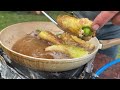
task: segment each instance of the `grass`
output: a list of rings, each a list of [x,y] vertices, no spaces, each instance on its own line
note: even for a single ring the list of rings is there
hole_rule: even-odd
[[[26,11],[0,11],[0,30],[1,30],[6,27],[12,24],[23,22],[34,21],[49,21],[45,16],[41,14],[42,15],[36,15],[30,12]],[[57,15],[58,15],[62,12],[54,11],[50,11],[47,13],[53,17],[53,19],[56,19]]]
[[[1,30],[6,27],[10,25],[22,22],[37,21],[49,21],[45,16],[41,14],[42,15],[36,15],[28,11],[0,11],[0,30]],[[49,11],[48,14],[54,18],[52,19],[56,19],[56,17],[60,14],[65,12],[57,11]],[[117,57],[118,58],[120,58],[120,49],[119,47],[119,51]]]

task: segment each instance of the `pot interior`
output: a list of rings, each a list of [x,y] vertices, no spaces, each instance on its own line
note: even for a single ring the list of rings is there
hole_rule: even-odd
[[[23,22],[25,23],[20,23],[12,25],[2,30],[0,34],[0,38],[1,44],[5,46],[6,47],[11,50],[12,46],[16,43],[15,42],[22,38],[27,34],[29,34],[33,31],[38,30],[36,29],[41,29],[51,31],[53,33],[63,33],[63,31],[57,27],[57,26],[50,22]],[[92,38],[89,42],[93,43],[96,47],[95,50],[96,52],[99,48],[99,42],[97,38]]]

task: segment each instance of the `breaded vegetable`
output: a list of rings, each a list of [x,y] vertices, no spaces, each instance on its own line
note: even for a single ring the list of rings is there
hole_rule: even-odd
[[[69,57],[74,58],[79,58],[89,54],[89,52],[82,48],[70,45],[65,45],[62,44],[58,45],[53,45],[46,48],[45,51],[52,51],[61,52],[67,55],[69,55]]]
[[[57,17],[57,21],[61,28],[62,26],[63,30],[65,30],[67,32],[71,33],[75,35],[79,35],[80,33],[80,31],[78,30],[82,29],[82,27],[79,23],[79,19],[77,19],[77,18],[66,15],[61,15]],[[82,32],[81,31],[81,33],[82,33]]]
[[[87,18],[80,18],[82,19],[78,18],[72,16],[66,15],[61,15],[57,17],[57,21],[60,27],[66,32],[70,33],[74,35],[82,38],[83,37],[87,37],[91,36],[91,37],[95,36],[96,31],[95,33],[95,31],[91,29],[92,23],[92,21]]]
[[[52,42],[54,44],[62,44],[62,41],[55,35],[48,31],[41,31],[40,30],[39,35],[40,38],[49,42]]]
[[[62,39],[64,42],[64,44],[77,46],[80,45],[75,41],[74,41],[69,33],[66,32],[64,33],[59,36],[61,40]]]
[[[65,44],[70,45],[78,46],[82,47],[87,50],[93,50],[95,47],[96,46],[92,44],[85,41],[80,38],[76,37],[78,36],[71,35],[68,33],[64,33],[60,35],[60,37],[64,42]]]
[[[72,35],[71,37],[72,37],[75,42],[79,43],[80,46],[88,50],[93,50],[95,47],[96,46],[83,40],[77,37]]]

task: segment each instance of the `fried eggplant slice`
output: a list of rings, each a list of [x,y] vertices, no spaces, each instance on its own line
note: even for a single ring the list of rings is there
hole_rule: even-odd
[[[94,37],[96,32],[95,31],[91,29],[92,23],[92,21],[87,18],[77,18],[72,16],[66,15],[59,15],[57,18],[57,22],[62,29],[66,32],[70,33],[74,35],[82,38],[83,37],[91,37],[89,36]]]
[[[39,35],[40,38],[49,42],[52,42],[54,44],[62,44],[62,40],[59,39],[61,38],[59,38],[55,35],[49,31],[41,31],[40,30]]]
[[[78,47],[71,45],[65,45],[62,44],[58,45],[53,45],[46,48],[45,47],[45,51],[54,51],[63,53],[67,55],[69,55],[69,57],[74,58],[79,58],[89,54],[89,52],[83,48]]]

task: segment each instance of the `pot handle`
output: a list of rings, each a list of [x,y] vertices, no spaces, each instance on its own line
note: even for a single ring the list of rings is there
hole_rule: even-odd
[[[116,45],[120,45],[120,38],[114,38],[116,39],[104,40],[100,40],[98,41],[102,44],[102,48],[101,49],[103,50],[111,47]]]

